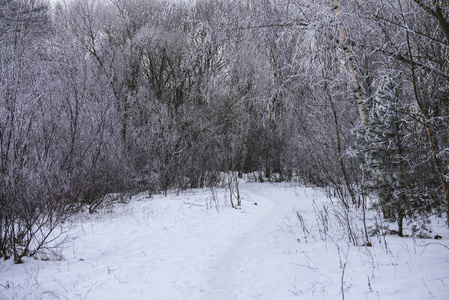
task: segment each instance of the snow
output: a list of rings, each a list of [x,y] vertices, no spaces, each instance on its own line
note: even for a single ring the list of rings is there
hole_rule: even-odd
[[[344,224],[338,221],[333,205],[322,192],[310,188],[286,184],[256,183],[242,182],[239,189],[243,200],[241,209],[233,209],[229,204],[229,191],[217,188],[215,198],[210,189],[194,190],[149,198],[144,194],[133,197],[129,203],[106,208],[97,214],[80,214],[70,225],[71,236],[75,238],[63,251],[63,261],[26,259],[24,264],[14,265],[11,260],[0,262],[0,299],[298,299],[448,299],[449,285],[449,233],[442,220],[434,219],[434,233],[443,236],[442,240],[405,238],[387,235],[372,238],[373,247],[356,246],[348,242]],[[355,214],[350,218],[356,235],[361,236],[359,217]],[[320,216],[327,218],[327,226],[320,220]],[[324,214],[324,204],[329,210]]]

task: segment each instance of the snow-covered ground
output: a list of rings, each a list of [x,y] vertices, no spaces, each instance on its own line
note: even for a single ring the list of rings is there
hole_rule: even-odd
[[[283,184],[240,183],[240,190],[243,200],[241,209],[232,209],[228,203],[229,192],[218,188],[215,194],[208,189],[187,191],[177,195],[147,197],[143,194],[135,197],[127,204],[118,204],[92,215],[82,213],[72,225],[71,234],[78,237],[63,250],[64,259],[59,261],[46,261],[27,259],[22,265],[13,265],[11,261],[0,261],[0,299],[222,299],[449,299],[449,233],[442,221],[433,224],[434,233],[443,236],[442,240],[405,238],[382,236],[372,238],[373,247],[355,246],[348,242],[347,225],[322,192],[309,188]],[[356,238],[363,237],[358,215],[350,215],[348,220]]]

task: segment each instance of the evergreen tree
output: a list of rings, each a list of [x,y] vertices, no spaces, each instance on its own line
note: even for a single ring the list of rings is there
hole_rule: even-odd
[[[382,209],[385,218],[390,221],[398,223],[398,236],[404,236],[403,225],[406,217],[411,220],[422,219],[426,220],[429,213],[436,202],[432,187],[436,179],[423,176],[419,169],[419,162],[425,161],[425,153],[418,148],[416,141],[416,129],[410,125],[411,115],[408,106],[398,98],[398,91],[394,82],[390,79],[377,93],[374,109],[374,114],[363,129],[358,134],[358,143],[355,153],[364,154],[365,161],[361,168],[370,174],[371,178],[363,187],[365,191],[378,199],[372,208]]]

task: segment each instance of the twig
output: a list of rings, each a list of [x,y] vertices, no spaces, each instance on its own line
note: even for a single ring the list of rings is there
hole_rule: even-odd
[[[344,289],[344,277],[346,265],[347,264],[346,261],[343,265],[342,269],[341,282],[341,288],[342,300],[346,299],[345,298]]]
[[[432,245],[439,245],[444,247],[449,250],[449,247],[443,244],[439,243],[428,243],[426,244],[425,244],[422,252],[421,255],[425,253],[424,252],[427,247],[427,246]]]
[[[432,297],[433,299],[434,297],[433,293],[430,291],[430,290],[425,281],[423,277],[422,276],[422,280],[429,293]]]

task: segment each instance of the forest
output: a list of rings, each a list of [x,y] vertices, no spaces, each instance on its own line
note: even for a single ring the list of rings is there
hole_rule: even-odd
[[[54,229],[84,207],[93,212],[111,194],[129,195],[144,191],[154,194],[218,185],[223,174],[236,180],[244,174],[255,173],[259,181],[296,181],[321,188],[347,208],[379,210],[385,219],[397,224],[400,237],[407,222],[416,222],[415,234],[425,232],[428,217],[437,215],[449,221],[449,1],[445,0],[211,0],[182,1],[164,0],[74,0],[52,3],[36,0],[0,0],[0,257],[20,263],[24,257],[32,256],[54,238]],[[373,205],[367,205],[367,198],[375,200]]]

